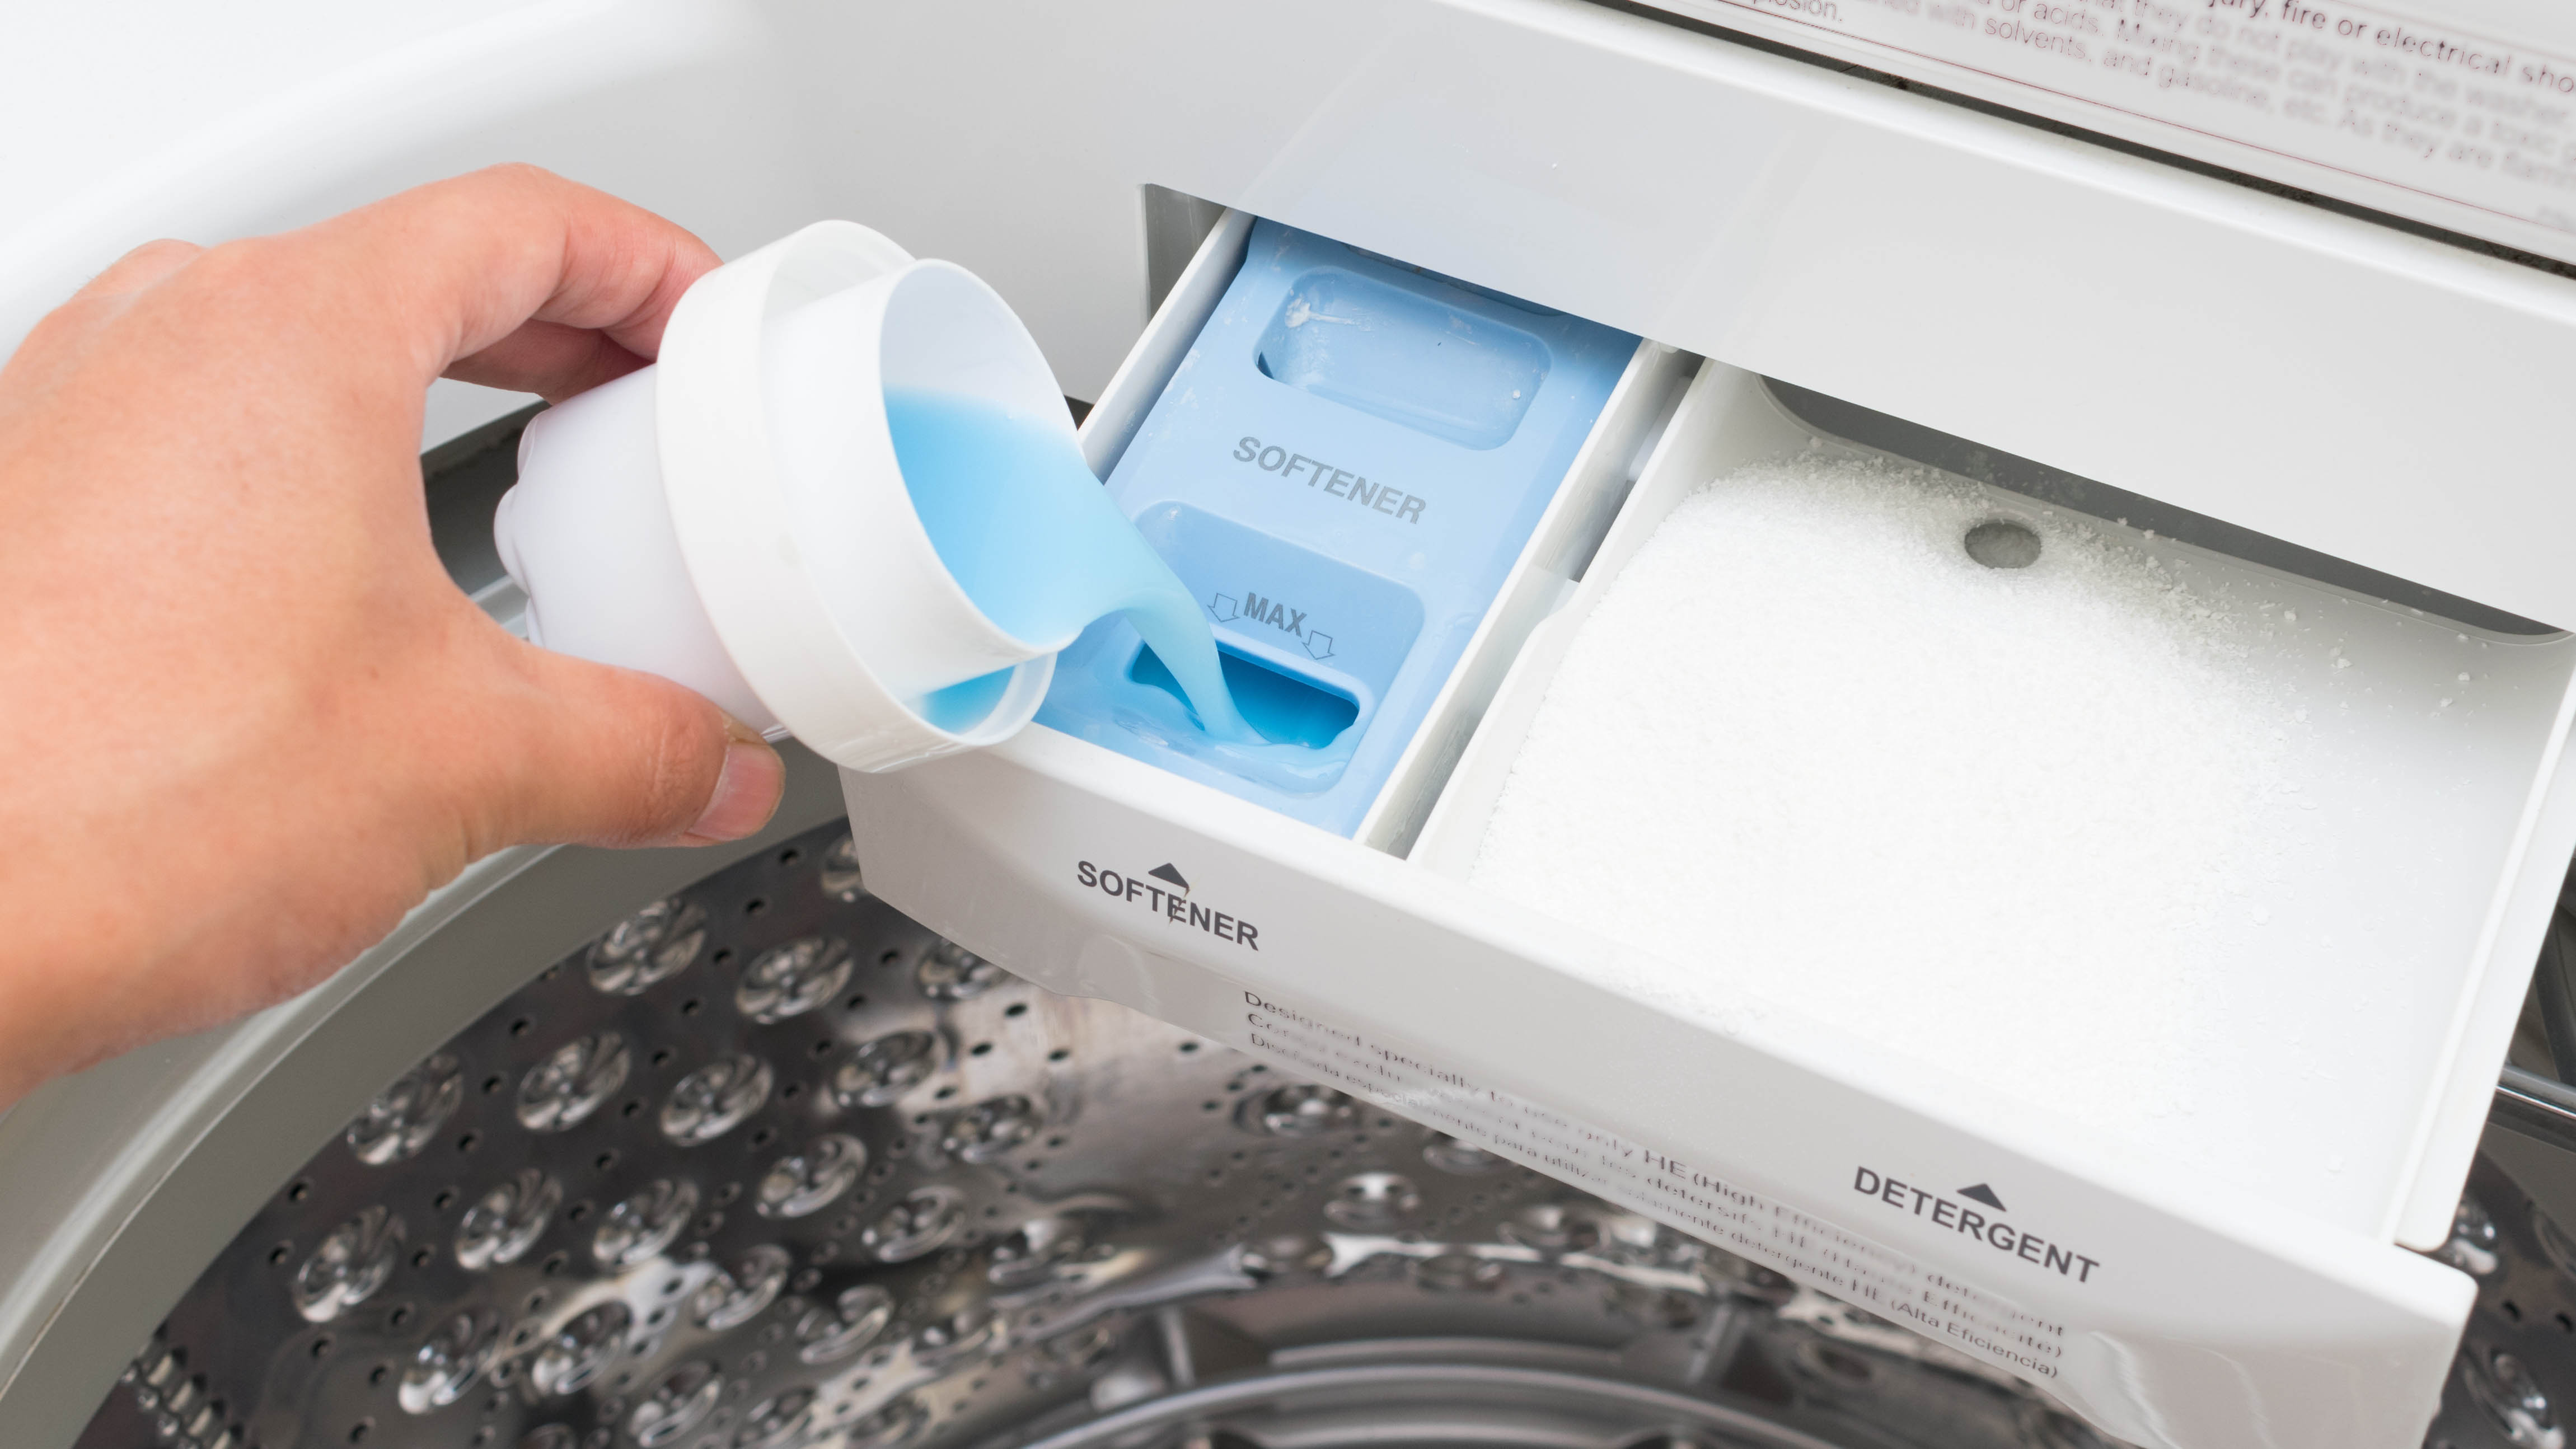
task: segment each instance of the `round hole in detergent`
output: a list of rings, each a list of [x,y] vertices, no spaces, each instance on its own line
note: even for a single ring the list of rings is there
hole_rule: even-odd
[[[2043,549],[2038,535],[2025,525],[2011,520],[1991,519],[1969,528],[1963,540],[1965,549],[1971,558],[1991,569],[2018,569],[2027,567],[2038,560]]]

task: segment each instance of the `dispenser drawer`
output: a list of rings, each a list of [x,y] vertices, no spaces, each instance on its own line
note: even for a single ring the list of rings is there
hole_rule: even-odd
[[[1040,723],[1342,835],[1367,834],[1383,800],[1415,796],[1407,747],[1443,707],[1443,691],[1537,536],[1613,461],[1628,460],[1644,417],[1634,400],[1679,369],[1634,336],[1267,221],[1230,220],[1153,325],[1157,334],[1189,339],[1168,377],[1136,400],[1115,395],[1123,446],[1094,460],[1111,500],[1170,563],[1205,613],[1249,731],[1225,736],[1203,729],[1133,625],[1103,618],[1061,652]]]
[[[1480,1143],[2038,1385],[2119,1438],[2154,1446],[2411,1446],[2421,1438],[2474,1293],[2467,1277],[2413,1251],[2443,1238],[2576,826],[2576,799],[2561,771],[2576,640],[2480,632],[2099,520],[2081,529],[2263,624],[2229,645],[2254,697],[2290,699],[2315,728],[2267,745],[2247,877],[2197,939],[2218,1010],[2180,1001],[2146,1049],[2114,1036],[2141,1023],[2104,969],[2144,960],[2069,937],[2064,999],[2017,1008],[2035,1029],[2063,1034],[2008,1073],[1980,1063],[1957,1018],[1907,1038],[1882,1010],[1841,1012],[1720,921],[1691,953],[1644,946],[1630,921],[1477,884],[1486,829],[1586,623],[1659,526],[1717,474],[1781,455],[1889,466],[1792,418],[1752,375],[1646,345],[1354,840],[1042,727],[988,752],[845,781],[870,888],[928,925],[1051,989],[1118,1000]],[[1114,460],[1213,304],[1245,224],[1222,225],[1092,414],[1084,436],[1096,469]],[[1949,503],[2063,542],[2072,524],[2027,500],[1945,481]],[[1712,630],[1774,626],[1758,598],[1671,609],[1673,648]],[[2048,1090],[2047,1071],[2110,1060],[2083,1093]],[[1904,751],[1908,700],[1886,699],[1887,749]],[[2164,1117],[2110,1088],[2173,1087]],[[2087,811],[2067,811],[2061,850],[2085,852]],[[1824,640],[1820,668],[1860,655]],[[1695,817],[1684,828],[1719,831],[1749,822]],[[2013,740],[1992,751],[2009,780]]]

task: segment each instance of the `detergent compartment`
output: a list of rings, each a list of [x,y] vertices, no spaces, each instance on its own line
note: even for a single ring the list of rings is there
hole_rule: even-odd
[[[1110,495],[1189,586],[1216,632],[1229,685],[1260,741],[1223,741],[1203,730],[1161,662],[1121,616],[1095,623],[1063,655],[1037,722],[1337,833],[1356,833],[1426,719],[1639,350],[1636,337],[1266,221],[1252,222],[1242,265],[1108,475]]]

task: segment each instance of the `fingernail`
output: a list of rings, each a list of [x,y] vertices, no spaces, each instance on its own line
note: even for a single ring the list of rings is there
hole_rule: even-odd
[[[745,725],[729,720],[727,750],[719,779],[706,807],[682,839],[692,843],[712,843],[738,839],[756,832],[768,822],[780,802],[784,780],[784,764],[780,755]]]

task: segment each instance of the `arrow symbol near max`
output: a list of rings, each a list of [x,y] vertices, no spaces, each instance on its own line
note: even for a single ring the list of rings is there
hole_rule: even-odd
[[[1331,657],[1334,652],[1332,636],[1318,632],[1309,632],[1306,638],[1306,647],[1311,657],[1319,661]]]

